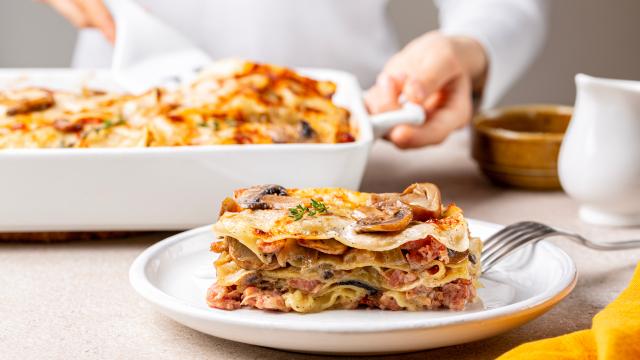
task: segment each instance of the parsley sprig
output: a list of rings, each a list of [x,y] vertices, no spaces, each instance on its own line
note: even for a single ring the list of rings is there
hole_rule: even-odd
[[[300,220],[306,215],[312,217],[319,214],[327,213],[327,208],[325,204],[319,201],[311,199],[311,207],[306,207],[302,205],[298,205],[293,208],[289,208],[289,217],[293,218],[295,222],[296,221]]]
[[[118,126],[126,124],[125,119],[121,115],[113,119],[108,119],[102,122],[100,125],[91,127],[87,130],[86,130],[81,134],[81,138],[86,139],[89,135],[93,134]]]
[[[125,124],[125,120],[121,118],[116,121],[111,120],[109,119],[103,122],[102,127],[99,129],[102,130],[108,129],[112,127],[121,125]]]

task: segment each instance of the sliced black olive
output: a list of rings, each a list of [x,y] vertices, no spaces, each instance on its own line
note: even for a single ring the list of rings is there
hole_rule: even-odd
[[[270,195],[287,196],[288,194],[285,188],[279,185],[275,185],[271,184],[273,185],[266,185],[263,191],[263,195]]]
[[[322,273],[322,277],[324,280],[328,280],[332,278],[334,275],[333,271],[329,270],[324,270]]]
[[[306,120],[301,120],[300,123],[300,136],[305,139],[310,139],[315,136],[315,131]]]
[[[267,195],[283,196],[287,196],[288,194],[285,188],[279,185],[270,184],[268,185],[255,186],[244,190],[236,200],[241,207],[256,210],[263,210],[273,208],[270,204],[262,201],[262,198]]]
[[[357,280],[345,280],[347,281],[342,281],[337,283],[337,285],[349,285],[359,287],[364,289],[368,291],[368,295],[373,295],[377,293],[378,291],[379,290],[367,284]]]
[[[242,285],[249,286],[255,285],[259,283],[261,281],[261,277],[257,274],[256,273],[252,273],[241,279]]]

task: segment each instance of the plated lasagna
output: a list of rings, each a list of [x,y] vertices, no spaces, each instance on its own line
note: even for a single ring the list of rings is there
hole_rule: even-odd
[[[431,183],[412,184],[401,193],[365,193],[336,188],[287,189],[277,185],[266,185],[237,190],[233,197],[224,200],[219,217],[213,228],[219,239],[211,245],[211,250],[220,254],[215,262],[216,282],[208,289],[207,302],[211,308],[232,310],[244,307],[287,312],[292,311],[306,313],[334,309],[374,308],[388,310],[428,310],[441,308],[459,310],[475,300],[480,268],[481,241],[471,237],[461,209],[454,205],[442,206],[439,189]]]
[[[195,80],[176,89],[156,88],[140,95],[133,95],[90,90],[75,93],[38,88],[20,88],[0,90],[0,149],[15,148],[80,148],[103,147],[140,147],[239,144],[312,143],[335,143],[352,142],[355,138],[347,110],[331,101],[337,85],[327,81],[318,81],[302,76],[287,68],[238,60],[225,60],[213,64],[201,71]]]

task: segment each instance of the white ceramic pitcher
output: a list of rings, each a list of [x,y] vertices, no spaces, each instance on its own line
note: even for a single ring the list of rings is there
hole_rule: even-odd
[[[640,81],[631,81],[597,78],[578,73],[576,77],[577,94],[574,113],[561,147],[559,162],[559,177],[564,190],[581,204],[579,215],[583,221],[596,224],[618,226],[633,226],[640,225]]]

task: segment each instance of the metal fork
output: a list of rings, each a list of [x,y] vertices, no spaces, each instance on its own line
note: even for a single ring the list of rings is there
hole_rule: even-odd
[[[579,235],[558,230],[544,224],[530,221],[523,221],[507,226],[490,237],[483,243],[483,250],[481,258],[483,272],[492,268],[495,264],[508,255],[522,247],[529,244],[534,244],[546,238],[556,236],[562,236],[570,239],[575,242],[592,249],[609,251],[612,250],[620,250],[636,248],[640,248],[640,240],[623,241],[614,243],[595,243]]]

